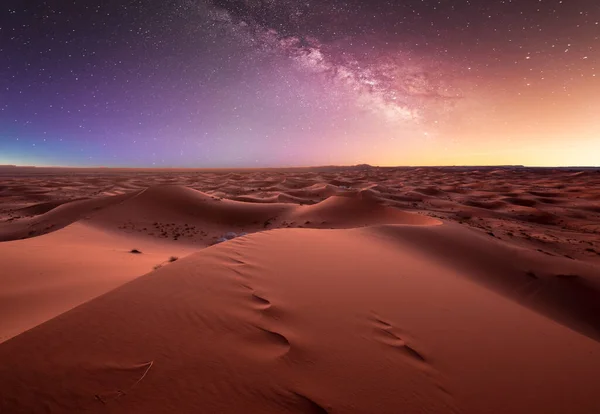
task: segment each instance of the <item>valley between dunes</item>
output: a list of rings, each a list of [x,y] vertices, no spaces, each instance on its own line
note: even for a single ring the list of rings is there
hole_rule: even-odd
[[[0,413],[68,412],[153,413],[569,413],[594,414],[600,412],[598,393],[600,365],[600,175],[593,171],[408,169],[368,169],[296,171],[193,172],[20,171],[0,174]]]

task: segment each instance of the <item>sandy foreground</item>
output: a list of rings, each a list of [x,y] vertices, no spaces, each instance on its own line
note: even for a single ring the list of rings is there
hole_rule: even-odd
[[[600,413],[600,173],[594,170],[405,168],[391,169],[375,168],[224,171],[80,170],[0,168],[0,413],[75,412],[142,413]]]

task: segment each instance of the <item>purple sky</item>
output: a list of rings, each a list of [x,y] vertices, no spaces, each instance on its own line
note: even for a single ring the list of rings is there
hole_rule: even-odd
[[[0,164],[189,167],[270,166],[367,163],[385,165],[469,164],[600,165],[600,143],[599,64],[600,3],[589,1],[383,1],[329,0],[314,2],[259,0],[61,1],[28,2],[9,0],[0,17]]]

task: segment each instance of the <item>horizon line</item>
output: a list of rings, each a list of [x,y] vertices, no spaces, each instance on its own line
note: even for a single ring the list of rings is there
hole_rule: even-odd
[[[460,164],[436,165],[432,164],[416,165],[374,165],[366,163],[358,164],[332,164],[314,165],[270,166],[252,167],[248,166],[244,167],[187,167],[169,166],[165,167],[153,166],[129,167],[131,166],[80,166],[58,165],[30,165],[8,164],[0,164],[0,169],[20,169],[24,168],[41,169],[56,169],[103,170],[273,170],[296,169],[340,168],[561,168],[600,169],[600,165],[535,165],[513,164]]]

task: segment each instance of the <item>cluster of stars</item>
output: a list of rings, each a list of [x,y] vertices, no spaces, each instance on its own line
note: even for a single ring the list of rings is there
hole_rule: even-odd
[[[315,164],[321,162],[378,162],[364,157],[373,155],[371,147],[402,153],[422,142],[463,140],[471,134],[463,126],[480,122],[506,125],[508,120],[493,118],[538,103],[570,116],[567,105],[589,105],[593,91],[600,91],[597,77],[600,37],[600,6],[585,0],[503,0],[499,1],[387,0],[326,0],[315,2],[292,0],[184,0],[115,2],[47,0],[34,3],[9,0],[0,24],[0,163],[39,162],[70,164],[134,165],[213,166]],[[331,150],[352,148],[331,156]]]

